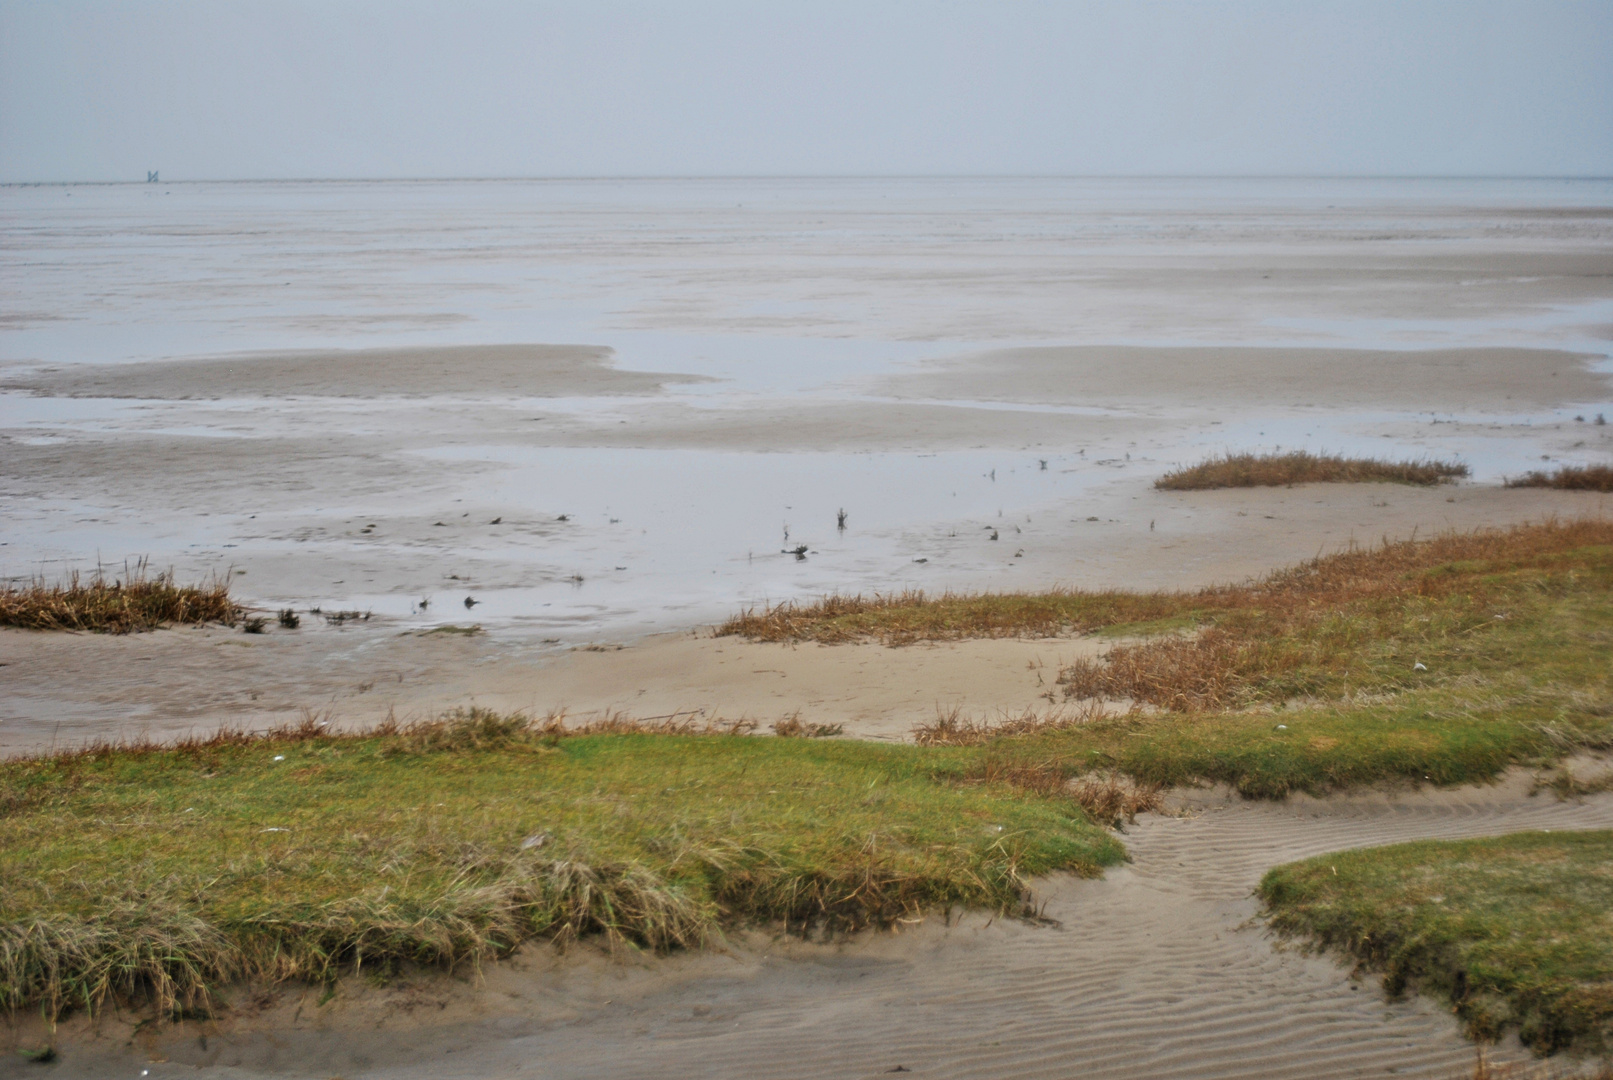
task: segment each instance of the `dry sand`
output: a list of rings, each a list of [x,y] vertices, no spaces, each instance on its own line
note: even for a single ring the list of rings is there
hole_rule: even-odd
[[[378,1077],[734,1078],[873,1077],[897,1070],[935,1078],[1336,1078],[1374,1076],[1459,1077],[1475,1055],[1448,1013],[1426,998],[1386,1002],[1374,978],[1354,979],[1334,961],[1276,948],[1256,922],[1252,888],[1271,865],[1333,850],[1414,839],[1493,835],[1522,829],[1613,828],[1613,794],[1571,802],[1529,795],[1530,777],[1515,773],[1497,787],[1249,803],[1214,792],[1189,793],[1183,816],[1145,815],[1124,837],[1134,861],[1096,881],[1057,879],[1041,883],[1040,896],[1058,928],[973,916],[830,944],[810,944],[760,933],[739,934],[722,952],[665,958],[607,957],[585,946],[562,958],[537,945],[512,962],[453,980],[424,975],[378,991],[352,978],[323,1006],[319,989],[290,990],[221,1022],[137,1032],[129,1016],[71,1020],[62,1028],[63,1059],[51,1068],[10,1065],[19,1076],[104,1077],[150,1069],[150,1078]],[[38,1038],[38,1021],[18,1017],[11,1038]],[[1499,1047],[1495,1060],[1527,1059],[1516,1043]]]

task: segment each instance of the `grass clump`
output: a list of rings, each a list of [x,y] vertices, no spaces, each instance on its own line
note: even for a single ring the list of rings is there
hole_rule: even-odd
[[[198,586],[179,586],[170,572],[148,576],[143,564],[127,574],[125,579],[108,579],[100,573],[83,582],[76,571],[65,584],[49,584],[39,580],[23,585],[0,585],[0,625],[39,630],[70,630],[120,634],[158,628],[166,625],[218,623],[234,627],[243,610],[230,600],[228,582],[220,579]]]
[[[1275,930],[1355,958],[1366,967],[1382,971],[1385,990],[1395,997],[1412,985],[1449,1001],[1473,1038],[1493,1040],[1515,1027],[1524,1043],[1543,1055],[1567,1049],[1607,1052],[1613,1041],[1613,831],[1529,833],[1447,843],[1428,841],[1330,854],[1275,868],[1267,873],[1258,888]]]
[[[797,930],[883,925],[952,903],[1008,912],[1026,909],[1028,878],[1060,870],[1091,875],[1124,857],[1120,844],[1067,798],[1048,798],[1002,779],[956,782],[958,751],[814,738],[739,738],[721,733],[751,728],[680,720],[642,726],[617,716],[586,729],[474,710],[427,724],[336,735],[314,721],[258,739],[232,733],[172,746],[104,747],[0,764],[0,1007],[42,1006],[49,1014],[124,997],[154,1000],[161,1011],[206,1010],[212,989],[231,979],[324,981],[353,968],[385,971],[404,963],[449,965],[502,955],[529,939],[599,934],[649,950],[698,945],[735,922],[780,921]]]
[[[1337,483],[1386,482],[1430,486],[1468,476],[1470,471],[1466,464],[1425,459],[1406,460],[1398,462],[1367,458],[1351,458],[1301,450],[1285,453],[1257,454],[1252,453],[1228,454],[1207,460],[1197,465],[1172,471],[1156,480],[1154,487],[1163,490],[1196,490],[1239,487],[1282,486],[1304,483],[1329,482]]]
[[[1504,486],[1516,488],[1529,487],[1602,492],[1613,492],[1613,466],[1605,465],[1564,466],[1554,472],[1532,471],[1516,478],[1507,478]]]

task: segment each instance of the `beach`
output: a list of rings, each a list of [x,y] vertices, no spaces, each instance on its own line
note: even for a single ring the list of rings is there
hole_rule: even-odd
[[[843,737],[897,743],[950,709],[983,720],[1060,707],[1055,673],[1113,643],[1095,636],[821,645],[713,636],[736,611],[831,594],[1072,589],[1186,590],[1247,581],[1320,555],[1409,537],[1613,513],[1608,495],[1502,486],[1529,469],[1608,462],[1613,446],[1613,186],[1604,181],[831,181],[781,180],[44,186],[0,188],[0,573],[13,582],[171,568],[180,580],[228,579],[234,597],[271,621],[260,635],[215,625],[115,636],[0,629],[0,755],[317,720],[352,730],[472,706],[589,721],[612,715],[841,724]],[[510,963],[375,989],[354,978],[331,1007],[291,988],[226,1021],[137,1036],[120,1016],[64,1024],[80,1052],[49,1075],[101,1075],[141,1057],[152,1076],[816,1075],[1091,1076],[1455,1076],[1474,1056],[1448,1012],[1418,996],[1392,1001],[1332,960],[1274,948],[1250,892],[1269,866],[1343,847],[1540,828],[1613,828],[1613,793],[1560,802],[1515,769],[1498,786],[1247,802],[1220,790],[1181,791],[1123,833],[1134,861],[1093,880],[1054,878],[1035,887],[1052,926],[955,912],[822,945],[755,929],[706,953],[658,958],[531,946]],[[1431,488],[1365,483],[1168,493],[1152,486],[1162,472],[1224,451],[1306,450],[1466,462],[1469,478]]]

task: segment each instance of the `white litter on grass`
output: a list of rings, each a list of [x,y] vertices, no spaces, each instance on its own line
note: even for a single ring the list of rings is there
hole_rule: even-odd
[[[268,827],[260,831],[264,833],[274,833],[287,832],[292,831],[288,828],[282,827]]]
[[[1415,671],[1427,671],[1428,669],[1422,662],[1415,662],[1413,669]]]
[[[278,762],[285,760],[284,755],[277,755],[273,757],[273,761]]]
[[[1287,725],[1283,724],[1276,725],[1276,730],[1287,730]]]
[[[521,850],[525,850],[543,846],[549,839],[549,835],[545,832],[532,835],[524,839],[521,845]]]

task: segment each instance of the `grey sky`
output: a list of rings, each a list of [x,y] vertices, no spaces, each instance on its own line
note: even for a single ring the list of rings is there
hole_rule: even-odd
[[[167,178],[767,174],[1613,174],[1613,2],[1159,3],[858,1],[481,3],[225,2],[124,3],[0,0],[0,180],[135,179],[156,168]]]

